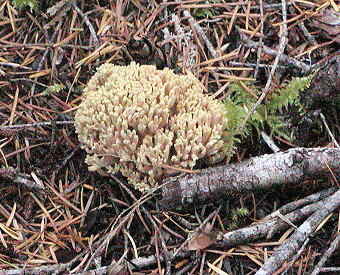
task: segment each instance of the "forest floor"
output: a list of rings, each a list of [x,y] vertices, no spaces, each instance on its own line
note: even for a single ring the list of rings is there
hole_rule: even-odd
[[[247,192],[206,203],[164,211],[159,208],[157,195],[139,193],[120,176],[105,177],[89,171],[85,162],[86,153],[80,147],[73,123],[75,113],[82,99],[82,91],[98,66],[106,62],[122,65],[131,63],[152,64],[160,69],[168,67],[179,74],[190,72],[200,80],[206,93],[221,101],[230,96],[229,88],[232,83],[240,83],[263,106],[272,92],[288,83],[295,77],[301,77],[317,72],[318,87],[313,95],[303,94],[304,102],[309,102],[298,116],[288,107],[277,114],[290,123],[285,130],[286,134],[272,133],[269,125],[264,124],[253,130],[236,144],[235,153],[230,162],[237,163],[249,158],[274,152],[260,134],[265,132],[281,151],[297,147],[320,147],[335,148],[340,140],[340,84],[339,80],[340,6],[336,0],[312,1],[146,1],[142,0],[94,1],[20,1],[2,0],[0,5],[0,270],[1,274],[255,274],[266,260],[295,231],[293,226],[268,237],[232,246],[216,245],[220,235],[255,223],[285,205],[333,186],[339,186],[336,175],[258,192]],[[280,266],[276,274],[309,274],[340,231],[339,209],[327,216],[296,256]],[[318,270],[324,274],[340,274],[340,252],[339,248],[330,254],[325,265]]]

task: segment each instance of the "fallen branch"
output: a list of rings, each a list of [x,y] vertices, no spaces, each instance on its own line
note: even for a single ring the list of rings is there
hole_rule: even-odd
[[[304,222],[295,232],[279,249],[275,251],[272,255],[256,273],[256,275],[266,275],[273,274],[283,263],[291,258],[296,253],[306,240],[317,228],[324,219],[332,212],[340,206],[340,191],[338,191],[325,200],[324,206],[317,211]]]
[[[292,212],[301,207],[303,207],[312,203],[314,203],[324,199],[334,193],[339,188],[335,187],[330,187],[332,188],[325,189],[321,191],[298,200],[294,201],[291,202],[283,206],[271,214],[263,218],[263,220],[269,220],[276,217],[278,212],[282,215],[285,215]]]
[[[30,189],[43,190],[44,188],[45,187],[38,182],[40,181],[33,181],[29,179],[30,177],[30,175],[22,173],[20,173],[13,168],[11,167],[7,167],[9,168],[0,168],[0,178],[6,178],[14,182],[25,186]]]
[[[296,224],[300,222],[319,210],[324,207],[326,199],[322,199],[322,200],[308,205],[294,211],[286,215],[282,216],[282,213],[275,210],[276,216],[271,215],[272,218],[269,220],[266,218],[257,223],[251,225],[247,227],[241,228],[224,234],[222,240],[218,241],[217,244],[218,246],[226,248],[246,243],[251,243],[265,238],[268,239],[272,238],[273,235],[288,229],[290,226],[290,224]],[[336,191],[333,189],[329,189],[329,192]]]
[[[326,251],[316,266],[311,274],[312,275],[316,275],[320,273],[322,267],[330,257],[331,257],[335,250],[339,248],[340,244],[340,235],[338,232],[338,234],[331,244],[327,251]]]
[[[290,183],[301,183],[307,179],[312,179],[329,173],[330,169],[335,173],[340,173],[340,149],[330,148],[295,148],[287,151],[255,157],[241,163],[206,169],[196,174],[189,174],[165,180],[162,189],[162,198],[160,201],[160,206],[165,209],[169,209],[177,207],[182,204],[203,203],[208,201],[212,201],[227,194],[232,194],[259,189],[268,189],[272,187]]]

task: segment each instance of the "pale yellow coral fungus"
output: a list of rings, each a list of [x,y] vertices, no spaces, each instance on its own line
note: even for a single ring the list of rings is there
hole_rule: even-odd
[[[75,124],[79,139],[87,154],[86,160],[90,170],[104,169],[111,173],[121,172],[137,189],[144,191],[155,185],[158,181],[172,172],[165,167],[193,168],[199,159],[204,159],[209,162],[215,162],[224,158],[226,153],[222,137],[225,130],[225,117],[223,105],[203,94],[200,82],[192,75],[176,75],[170,69],[158,70],[153,66],[132,63],[128,66],[118,66],[111,64],[105,64],[99,67],[96,74],[91,78],[84,92],[84,99],[76,113]]]

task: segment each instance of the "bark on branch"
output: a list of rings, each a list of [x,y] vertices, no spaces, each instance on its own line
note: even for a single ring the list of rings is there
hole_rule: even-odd
[[[340,173],[340,149],[332,148],[295,148],[287,151],[255,157],[243,162],[214,168],[208,168],[196,174],[187,174],[183,176],[167,179],[162,188],[162,198],[159,205],[166,210],[180,206],[181,204],[202,203],[214,200],[227,194],[232,194],[259,189],[268,189],[276,185],[280,185],[288,183],[301,183],[307,179],[312,179],[320,176],[329,174],[330,170],[334,173]]]
[[[272,274],[279,268],[285,263],[283,262],[290,260],[303,244],[311,235],[328,215],[339,207],[340,203],[340,190],[339,190],[325,200],[324,206],[314,213],[301,225],[298,228],[290,237],[290,238],[283,243],[271,256],[256,273],[255,275],[268,275]]]

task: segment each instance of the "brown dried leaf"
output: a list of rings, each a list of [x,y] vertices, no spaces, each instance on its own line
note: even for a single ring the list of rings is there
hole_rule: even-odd
[[[194,233],[192,238],[188,241],[187,248],[187,250],[202,250],[213,244],[218,240],[218,235],[219,237],[220,233],[215,231],[212,231],[212,224],[208,223],[207,223],[205,227],[203,229],[198,231]]]
[[[66,4],[70,4],[67,2],[71,2],[68,0],[61,0],[63,1],[58,1],[56,4],[49,8],[48,7],[47,14],[50,14],[48,15],[53,16],[57,14],[65,5]]]

